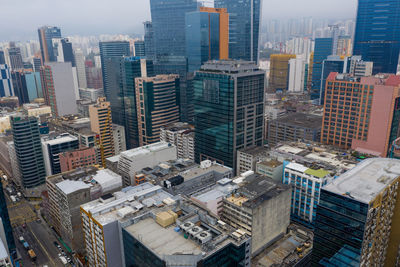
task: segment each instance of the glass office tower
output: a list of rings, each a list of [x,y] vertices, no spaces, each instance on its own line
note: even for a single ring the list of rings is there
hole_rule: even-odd
[[[369,61],[373,61],[373,74],[380,73],[396,73],[398,63],[400,48],[400,1],[394,0],[358,0],[358,6],[354,42],[353,55],[361,55],[363,60]]]
[[[260,22],[261,0],[215,0],[213,5],[217,8],[227,8],[229,15],[229,57],[232,59],[239,59],[258,62],[258,50]]]
[[[150,77],[154,76],[154,72],[153,61],[138,57],[125,57],[122,61],[122,72],[123,88],[125,115],[125,123],[123,124],[125,128],[127,143],[127,148],[130,149],[135,148],[139,146],[139,140],[137,114],[136,105],[135,82],[135,78],[144,77]]]
[[[213,160],[235,169],[236,163],[236,151],[239,149],[262,145],[263,135],[263,126],[264,120],[263,116],[264,104],[264,86],[265,72],[261,71],[254,63],[243,61],[209,61],[204,64],[199,71],[197,71],[193,81],[194,93],[195,117],[195,158],[197,162],[207,159]]]
[[[11,222],[10,221],[8,211],[5,197],[1,181],[0,183],[0,218],[3,225],[4,230],[8,248],[10,252],[10,254],[14,254],[16,248],[12,230]]]
[[[332,54],[333,42],[333,38],[316,38],[315,43],[313,62],[312,79],[310,96],[312,100],[314,100],[319,103],[319,101],[321,94],[321,82],[323,62],[328,56]]]
[[[38,34],[40,45],[42,59],[42,63],[56,61],[56,57],[54,53],[53,43],[52,42],[53,38],[61,38],[61,32],[60,28],[51,26],[44,26],[38,29]]]
[[[104,93],[108,102],[109,101],[111,105],[112,117],[112,122],[123,126],[125,119],[124,115],[123,96],[122,88],[121,69],[120,71],[121,60],[123,56],[130,56],[130,51],[129,42],[125,41],[112,41],[108,42],[101,42],[99,43],[102,72]]]

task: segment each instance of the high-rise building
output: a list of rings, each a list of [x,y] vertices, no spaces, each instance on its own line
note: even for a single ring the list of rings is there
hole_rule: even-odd
[[[312,266],[395,266],[400,256],[399,250],[400,240],[399,232],[400,212],[400,203],[399,199],[400,189],[399,185],[400,179],[400,161],[386,158],[374,158],[365,160],[352,169],[341,175],[322,188],[319,203],[317,209],[312,256]]]
[[[87,85],[88,88],[100,89],[100,87],[103,91],[104,92],[103,88],[102,69],[94,66],[93,63],[93,61],[87,60],[85,62],[85,69]]]
[[[145,54],[146,58],[150,60],[154,60],[155,58],[155,54],[154,37],[154,33],[152,23],[151,21],[147,21],[143,23],[144,25],[144,36],[145,50]]]
[[[319,103],[317,104],[323,105],[324,101],[325,94],[326,80],[328,76],[331,72],[343,73],[347,73],[348,69],[349,62],[348,57],[344,58],[337,56],[328,56],[327,59],[323,60],[322,67],[321,77],[320,88],[319,93],[320,91]]]
[[[227,8],[229,15],[229,58],[234,59],[239,59],[258,62],[259,40],[259,33],[261,25],[260,21],[261,13],[261,0],[215,0],[213,5],[217,8]]]
[[[288,74],[288,91],[291,92],[295,92],[299,93],[304,92],[304,88],[305,88],[304,84],[307,77],[306,76],[306,60],[303,55],[296,55],[296,58],[293,58],[289,60],[288,65],[289,63]]]
[[[5,64],[6,64],[5,60],[5,56],[4,51],[0,50],[0,65]]]
[[[128,150],[139,146],[139,139],[138,124],[136,95],[135,82],[135,78],[146,77],[150,77],[154,76],[154,72],[153,61],[138,57],[125,57],[122,61],[121,65],[122,73],[122,81],[124,100],[124,106],[125,120],[123,124],[121,124],[125,129],[127,140]]]
[[[29,103],[29,99],[26,82],[25,75],[25,74],[22,70],[18,70],[16,71],[12,71],[11,75],[13,84],[14,91],[16,96],[18,97],[19,103],[21,105],[25,103]]]
[[[145,42],[142,40],[137,40],[135,41],[134,42],[134,56],[139,57],[144,57],[146,55],[145,50]]]
[[[0,64],[0,97],[9,96],[13,96],[14,94],[13,84],[12,81],[12,76],[8,65],[6,64]]]
[[[41,65],[42,67],[42,61],[40,57],[36,57],[36,55],[33,59],[34,70],[35,72],[39,72],[40,70]]]
[[[387,157],[392,142],[398,137],[400,118],[400,76],[392,75],[380,75],[369,77],[356,78],[345,74],[331,73],[327,79],[321,140],[322,143],[330,144],[348,149],[351,148],[361,152],[378,156]]]
[[[8,50],[8,54],[10,62],[11,68],[12,70],[16,70],[23,69],[24,67],[22,58],[21,51],[20,47],[16,47],[14,42],[10,42]]]
[[[5,197],[2,184],[0,181],[0,227],[3,226],[5,234],[6,242],[6,246],[8,247],[9,253],[13,255],[16,251],[16,247],[13,235],[12,226],[10,220],[8,211],[7,207],[7,203]],[[1,243],[1,238],[0,241]]]
[[[288,88],[289,60],[291,59],[295,59],[297,55],[278,54],[274,54],[270,56],[270,70],[268,87],[268,91],[273,93],[281,91],[285,92]]]
[[[43,97],[43,93],[41,84],[40,73],[38,72],[32,72],[20,70],[18,71],[14,71],[11,73],[12,77],[14,91],[19,100],[20,105],[27,103],[33,102],[35,99]]]
[[[61,32],[60,28],[51,26],[44,26],[38,29],[38,33],[40,45],[42,61],[42,64],[53,61],[57,61],[56,57],[54,53],[53,41],[53,38],[61,38]]]
[[[38,121],[36,117],[11,117],[11,123],[14,142],[14,146],[16,155],[17,163],[21,177],[22,187],[25,188],[32,188],[44,184],[46,174],[40,137]]]
[[[90,120],[91,126],[92,131],[99,135],[100,139],[101,159],[101,164],[105,167],[105,159],[108,157],[114,156],[114,145],[113,134],[112,119],[110,103],[103,97],[98,99],[96,104],[89,107]]]
[[[159,75],[152,77],[135,78],[137,115],[139,143],[140,146],[158,142],[160,141],[160,128],[169,124],[179,121],[179,76],[171,74],[169,75]]]
[[[70,62],[73,68],[74,66],[75,68],[75,59],[73,54],[72,43],[66,38],[53,38],[52,40],[52,44],[54,53],[55,61],[60,62]]]
[[[82,51],[79,49],[78,49],[74,51],[74,58],[76,66],[77,71],[77,75],[79,88],[86,88],[88,87],[87,82],[86,72],[85,65],[85,58]]]
[[[108,102],[110,102],[112,114],[112,118],[113,122],[120,125],[124,125],[125,117],[124,110],[125,110],[121,83],[122,81],[120,68],[122,56],[130,56],[130,51],[129,42],[125,41],[112,41],[108,42],[99,42],[101,62],[104,94]]]
[[[207,159],[215,160],[220,163],[232,168],[236,168],[236,150],[244,148],[262,145],[264,121],[264,86],[265,72],[261,70],[252,62],[227,60],[229,61],[210,61],[204,64],[196,74],[194,79],[195,111],[195,158],[197,162]]]
[[[371,61],[374,63],[373,68],[373,74],[380,73],[396,73],[398,63],[400,48],[400,42],[398,41],[400,37],[400,4],[398,1],[386,0],[359,0],[358,3],[357,15],[354,39],[353,55],[361,55],[364,60]]]
[[[199,11],[195,11],[186,13],[185,21],[186,41],[186,53],[188,60],[188,68],[189,72],[193,72],[199,69],[203,63],[209,60],[228,59],[229,55],[229,15],[226,10],[226,8],[216,8],[200,7]]]
[[[70,62],[50,62],[42,66],[40,74],[42,83],[44,96],[46,104],[50,106],[52,111],[53,116],[61,116],[73,114],[77,114],[77,106],[76,102],[78,93],[78,88],[75,88],[73,70]]]
[[[126,137],[125,130],[124,126],[113,124],[113,139],[114,145],[115,155],[119,155],[122,152],[126,150]]]
[[[42,148],[43,152],[46,171],[46,176],[48,176],[56,174],[61,173],[60,157],[60,153],[74,150],[79,148],[79,143],[78,138],[69,134],[63,134],[53,137],[54,136],[49,136],[42,138]]]
[[[339,36],[338,41],[337,47],[337,51],[336,55],[341,56],[347,57],[352,55],[352,40],[351,36]]]
[[[315,42],[315,46],[312,65],[312,74],[311,89],[310,96],[313,101],[319,102],[320,96],[321,85],[322,79],[321,81],[322,73],[323,61],[330,55],[332,55],[333,43],[333,38],[316,38]]]

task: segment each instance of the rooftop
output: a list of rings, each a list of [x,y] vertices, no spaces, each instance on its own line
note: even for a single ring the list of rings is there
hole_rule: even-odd
[[[121,152],[120,155],[125,157],[130,158],[136,157],[147,154],[159,151],[166,149],[169,149],[172,145],[168,143],[164,142],[158,142],[153,144],[152,144],[136,148]]]
[[[240,152],[252,155],[252,156],[267,155],[267,153],[269,150],[269,149],[262,146],[258,146],[254,147],[242,149],[239,150]]]
[[[74,192],[84,189],[87,189],[91,187],[90,185],[82,181],[65,180],[56,184],[57,187],[67,195]]]
[[[332,182],[324,187],[322,188],[325,190],[336,194],[348,196],[350,198],[367,204],[371,201],[374,200],[376,196],[395,180],[400,177],[400,160],[384,158],[370,158],[372,159],[367,159],[360,163],[354,168],[348,171],[340,176]]]
[[[298,127],[303,127],[313,129],[317,129],[322,127],[322,116],[295,112],[297,113],[291,113],[284,115],[277,119],[272,122],[274,122],[282,124],[290,125]]]
[[[191,131],[194,130],[194,126],[187,123],[181,122],[176,122],[167,125],[163,127],[162,128],[166,129],[164,130],[175,131],[173,132],[178,131],[187,130]]]
[[[273,168],[275,168],[282,165],[282,162],[278,161],[274,159],[271,159],[257,163],[258,164],[267,166]]]
[[[212,60],[204,63],[201,67],[199,71],[200,72],[213,72],[230,74],[234,74],[260,71],[258,72],[263,73],[254,62],[241,60]]]
[[[64,143],[68,142],[77,141],[78,139],[78,138],[69,134],[65,133],[63,134],[61,134],[55,137],[53,137],[47,136],[42,139],[44,144],[47,145],[55,145]]]

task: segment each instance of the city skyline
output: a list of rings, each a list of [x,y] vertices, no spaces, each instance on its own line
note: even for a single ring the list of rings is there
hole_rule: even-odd
[[[7,22],[7,27],[0,28],[0,41],[7,41],[11,40],[22,41],[37,39],[37,28],[44,25],[55,25],[62,28],[64,36],[79,35],[120,34],[143,34],[143,22],[151,19],[149,1],[129,1],[125,0],[107,1],[100,1],[88,0],[83,2],[75,0],[59,3],[55,5],[47,0],[41,0],[33,2],[26,1],[21,9],[21,1],[2,1],[2,20]],[[339,19],[355,18],[357,0],[350,0],[327,1],[322,6],[319,0],[305,0],[293,3],[293,0],[269,1],[262,1],[263,11],[261,17],[263,26],[267,19],[285,19],[307,17],[334,19]],[[56,11],[61,9],[63,10],[62,14]],[[25,20],[19,20],[22,16]],[[288,5],[293,8],[287,9]]]

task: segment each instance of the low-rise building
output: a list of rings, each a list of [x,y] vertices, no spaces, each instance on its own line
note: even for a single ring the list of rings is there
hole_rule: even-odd
[[[121,176],[107,169],[101,170],[95,167],[87,167],[47,177],[46,183],[48,194],[48,205],[51,225],[53,226],[55,230],[62,238],[66,244],[76,251],[82,253],[84,249],[84,244],[80,214],[80,205],[84,204],[100,197],[119,190],[122,188],[122,180]]]
[[[263,175],[272,179],[277,182],[281,182],[282,181],[283,169],[283,163],[277,160],[273,159],[266,159],[268,160],[261,161],[256,163],[256,168],[255,172],[261,175]]]
[[[285,234],[290,223],[290,206],[291,190],[290,186],[275,182],[269,178],[256,174],[251,174],[251,172],[234,180],[234,182],[239,183],[240,188],[236,190],[234,194],[223,199],[223,203],[222,210],[220,214],[222,220],[230,225],[243,231],[252,237],[251,254],[256,255],[265,248],[270,245]]]
[[[59,153],[59,157],[61,172],[65,172],[73,170],[78,168],[90,166],[97,164],[97,156],[96,151],[94,147],[86,147],[78,149],[71,151]]]
[[[238,150],[237,153],[237,175],[238,175],[247,171],[255,171],[256,167],[256,163],[258,162],[266,159],[268,154],[269,149],[264,147],[260,147],[259,146],[255,147]]]
[[[268,145],[272,147],[280,143],[288,141],[296,141],[300,140],[311,141],[319,141],[321,136],[322,118],[321,116],[314,115],[302,113],[290,113],[275,120],[270,121],[268,127]]]
[[[160,137],[160,141],[167,142],[173,144],[177,147],[177,158],[189,159],[194,161],[194,128],[191,124],[180,122],[176,122],[178,123],[173,123],[163,127],[161,127]]]

